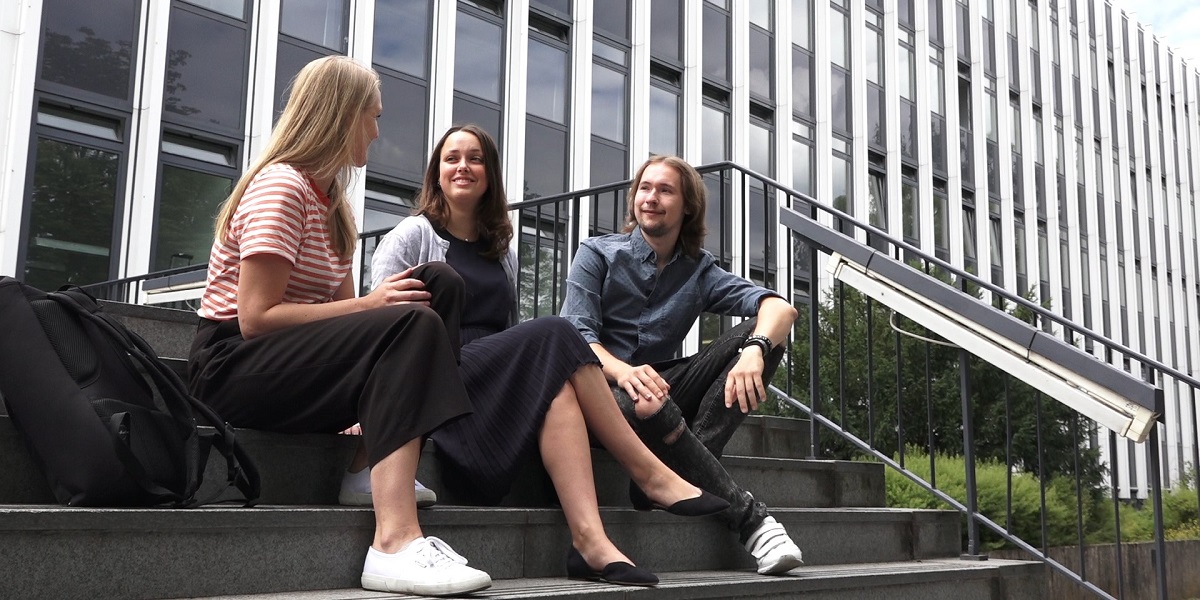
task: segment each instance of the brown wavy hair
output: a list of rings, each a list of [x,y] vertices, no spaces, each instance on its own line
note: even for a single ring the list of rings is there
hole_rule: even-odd
[[[477,234],[489,242],[489,249],[482,255],[496,261],[507,255],[514,230],[508,215],[508,203],[502,176],[499,154],[495,140],[483,129],[474,123],[449,128],[432,149],[417,201],[416,214],[423,215],[436,227],[445,229],[450,220],[450,207],[439,182],[441,153],[449,136],[460,131],[474,135],[480,143],[483,155],[487,188],[475,211]]]
[[[351,257],[357,242],[357,230],[346,190],[354,171],[354,150],[362,141],[360,122],[363,112],[371,109],[380,92],[380,79],[372,69],[344,56],[327,56],[308,63],[294,79],[289,99],[265,149],[241,177],[222,207],[215,224],[215,237],[223,243],[233,216],[250,182],[266,166],[279,163],[288,164],[316,179],[334,176],[334,183],[328,193],[330,208],[326,218],[334,251],[342,258]]]
[[[675,169],[680,177],[680,191],[684,200],[684,215],[679,238],[684,254],[694,259],[700,256],[707,230],[705,220],[707,190],[699,173],[687,162],[677,156],[657,155],[651,157],[639,167],[627,194],[627,212],[624,232],[631,232],[637,225],[635,210],[635,197],[645,170],[651,165],[662,164]]]

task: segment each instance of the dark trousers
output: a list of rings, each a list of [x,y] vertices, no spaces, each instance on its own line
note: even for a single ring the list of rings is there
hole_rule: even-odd
[[[371,466],[413,439],[426,435],[449,421],[471,412],[471,406],[458,372],[459,323],[464,295],[462,278],[446,263],[432,263],[417,268],[412,276],[423,281],[433,297],[430,307],[416,304],[394,305],[298,325],[246,340],[241,335],[237,320],[221,321],[202,320],[193,343],[188,366],[191,391],[233,426],[288,433],[336,432],[360,422]]]
[[[738,358],[738,352],[755,327],[756,319],[750,319],[727,331],[695,356],[652,364],[672,389],[661,410],[646,419],[637,419],[632,399],[617,385],[612,386],[613,393],[624,414],[645,444],[669,467],[691,483],[728,501],[731,505],[720,516],[732,530],[738,531],[743,544],[768,514],[765,504],[755,500],[750,492],[740,487],[719,462],[725,446],[746,417],[737,404],[727,408],[724,402],[726,377]],[[765,357],[764,383],[769,383],[783,356],[783,348],[780,344]]]

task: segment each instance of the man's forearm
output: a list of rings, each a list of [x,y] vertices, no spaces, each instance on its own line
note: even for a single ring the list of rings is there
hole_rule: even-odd
[[[768,297],[762,301],[759,307],[754,334],[769,337],[774,348],[786,340],[798,315],[798,313],[794,307],[783,299],[776,297]]]

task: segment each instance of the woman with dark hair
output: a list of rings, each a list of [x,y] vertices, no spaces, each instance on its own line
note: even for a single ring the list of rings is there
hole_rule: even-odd
[[[702,515],[721,511],[728,505],[681,479],[646,448],[622,416],[601,373],[596,356],[574,327],[559,317],[544,317],[516,324],[516,260],[497,148],[490,135],[475,125],[449,129],[433,149],[418,200],[417,215],[404,220],[381,240],[372,262],[373,283],[381,284],[391,275],[422,264],[446,262],[465,280],[466,294],[462,315],[462,356],[460,371],[476,412],[433,434],[437,450],[448,466],[446,482],[484,503],[497,503],[508,493],[520,464],[538,452],[553,483],[573,536],[567,562],[568,576],[631,585],[655,585],[658,577],[636,566],[608,540],[598,512],[588,438],[589,429],[654,502],[677,514]]]
[[[357,234],[346,190],[354,169],[366,165],[369,145],[378,137],[378,118],[382,110],[379,78],[373,70],[346,57],[332,56],[310,62],[298,74],[289,99],[266,148],[239,181],[218,215],[198,327],[188,360],[190,390],[235,426],[287,433],[335,432],[361,421],[363,436],[359,461],[371,468],[376,533],[365,560],[360,584],[370,590],[436,595],[467,593],[491,586],[489,574],[471,567],[441,539],[423,536],[417,517],[413,482],[424,436],[472,410],[456,367],[463,282],[452,270],[431,265],[392,274],[365,297],[355,297],[352,267]]]

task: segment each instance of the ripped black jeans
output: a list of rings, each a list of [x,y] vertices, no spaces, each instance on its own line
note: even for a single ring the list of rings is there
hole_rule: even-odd
[[[767,507],[738,485],[719,461],[725,446],[746,416],[737,404],[727,408],[724,402],[726,376],[738,358],[738,353],[745,340],[754,330],[756,319],[750,319],[727,331],[696,355],[650,365],[670,384],[670,394],[658,412],[644,419],[637,418],[632,398],[616,384],[612,385],[612,392],[625,417],[648,448],[668,466],[689,482],[728,501],[731,506],[719,515],[733,531],[739,531],[739,539],[743,544],[768,515]],[[765,357],[764,384],[769,383],[782,358],[784,349],[780,344]]]

